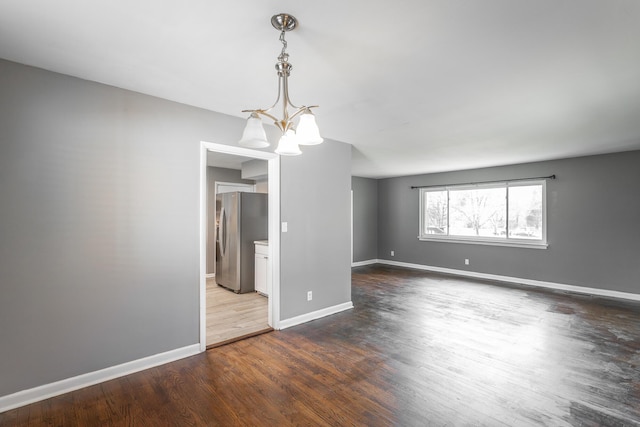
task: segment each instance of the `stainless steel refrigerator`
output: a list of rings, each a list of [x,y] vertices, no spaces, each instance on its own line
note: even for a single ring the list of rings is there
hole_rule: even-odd
[[[254,241],[268,239],[268,195],[261,193],[233,192],[216,195],[216,210],[219,211],[216,238],[216,283],[237,293],[245,293],[255,291],[254,280],[255,250]]]

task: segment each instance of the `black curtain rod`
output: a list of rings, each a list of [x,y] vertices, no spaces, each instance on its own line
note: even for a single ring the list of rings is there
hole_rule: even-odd
[[[486,184],[497,183],[512,182],[533,180],[548,179],[556,179],[556,175],[554,173],[553,175],[541,177],[537,177],[523,178],[502,180],[488,181],[475,182],[443,185],[442,184],[438,185],[412,186],[409,188],[413,189],[425,188],[440,187],[448,187],[469,185]]]

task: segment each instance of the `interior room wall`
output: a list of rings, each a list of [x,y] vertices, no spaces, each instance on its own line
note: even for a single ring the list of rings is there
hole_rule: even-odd
[[[288,223],[288,231],[281,234],[281,318],[285,320],[310,312],[351,302],[350,224],[351,220],[350,197],[351,145],[341,143],[329,143],[325,141],[322,145],[303,147],[303,155],[295,157],[281,157],[281,221]],[[307,291],[312,291],[313,301],[307,301]]]
[[[200,141],[235,144],[246,120],[27,66],[0,60],[0,259],[0,397],[198,343],[199,339]],[[307,181],[309,157],[302,156],[300,162],[289,158],[280,168],[285,179],[281,202],[297,242],[321,247],[311,251],[313,258],[286,239],[280,261],[284,264],[281,292],[281,309],[288,314],[315,310],[324,301],[318,279],[311,279],[318,296],[313,305],[301,303],[298,295],[308,290],[307,279],[320,271],[333,270],[329,294],[347,297],[351,284],[343,269],[349,265],[348,255],[342,259],[325,240],[326,224],[320,211],[312,213],[310,222],[300,216],[299,204],[309,202],[309,194],[299,201],[294,186]],[[310,190],[317,191],[319,175],[334,169],[335,156],[315,155]],[[342,194],[334,188],[350,189],[350,178],[342,173],[349,161],[347,157],[322,193]],[[349,236],[349,222],[330,218],[332,233]],[[343,144],[326,142],[327,153],[343,155]],[[268,136],[273,138],[277,130],[267,127]],[[286,266],[297,266],[294,273]],[[344,245],[341,237],[335,245]],[[342,216],[343,204],[337,208]]]
[[[378,184],[379,225],[378,230],[378,258],[388,260],[579,286],[634,293],[640,293],[640,264],[637,259],[640,252],[640,166],[640,151],[620,153],[482,169],[382,179]],[[443,242],[419,241],[419,192],[409,187],[419,185],[438,185],[544,176],[556,174],[557,179],[547,181],[548,249],[518,248]],[[470,265],[464,265],[464,258],[470,259]],[[395,257],[390,256],[390,250],[395,250]]]
[[[232,169],[207,166],[207,234],[206,238],[207,242],[206,247],[206,270],[207,274],[215,274],[215,246],[216,208],[215,203],[216,191],[215,182],[239,183],[255,185],[255,180],[241,179],[241,171]]]
[[[374,179],[358,177],[353,176],[352,179],[353,203],[353,262],[359,262],[373,260],[378,258],[378,180]]]
[[[254,159],[243,162],[241,166],[241,172],[242,178],[248,179],[261,180],[268,178],[268,165],[267,161],[258,159]]]
[[[242,162],[242,177],[255,180],[256,187],[255,191],[259,193],[268,193],[268,165],[266,161],[257,159]]]

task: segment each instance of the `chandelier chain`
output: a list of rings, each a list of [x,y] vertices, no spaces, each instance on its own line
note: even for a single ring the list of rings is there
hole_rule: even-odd
[[[286,54],[287,42],[285,39],[285,33],[284,29],[281,33],[279,40],[281,41],[283,45],[281,53],[278,57],[279,62],[287,62],[289,56],[287,52]]]

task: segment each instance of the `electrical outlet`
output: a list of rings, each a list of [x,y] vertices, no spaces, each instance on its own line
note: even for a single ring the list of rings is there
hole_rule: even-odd
[[[281,227],[281,232],[284,233],[288,232],[288,223],[286,222],[282,222]]]
[[[307,294],[307,301],[311,301],[312,299],[312,291],[308,291]]]
[[[469,265],[469,259],[465,259],[465,265]]]
[[[391,250],[390,253],[391,256],[395,256],[395,251]]]

